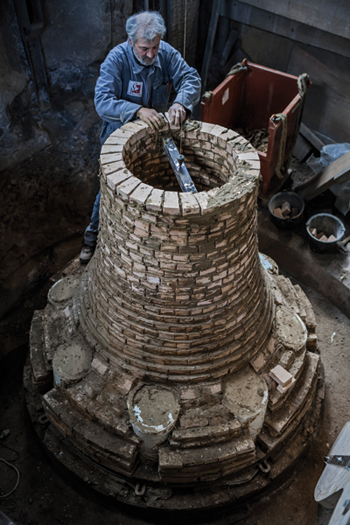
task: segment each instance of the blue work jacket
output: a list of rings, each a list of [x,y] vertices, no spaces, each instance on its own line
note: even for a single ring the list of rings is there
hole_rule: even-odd
[[[102,145],[110,134],[127,122],[136,119],[136,114],[141,107],[147,107],[152,108],[159,112],[164,112],[168,110],[172,88],[176,91],[176,97],[171,103],[178,102],[184,106],[190,115],[200,98],[201,81],[197,71],[193,68],[189,67],[178,51],[164,41],[160,41],[159,50],[155,61],[152,66],[143,66],[136,60],[130,43],[126,41],[111,50],[102,64],[100,70],[100,75],[96,83],[95,96],[95,105],[97,112],[103,121],[100,139]]]

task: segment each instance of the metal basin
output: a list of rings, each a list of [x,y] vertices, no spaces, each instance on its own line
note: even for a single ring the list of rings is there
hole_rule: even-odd
[[[316,252],[320,253],[324,253],[333,251],[337,242],[341,240],[345,233],[346,229],[342,221],[337,217],[333,215],[325,213],[320,213],[311,217],[306,224],[306,227],[310,248]],[[323,231],[328,238],[331,234],[335,237],[335,241],[323,241],[315,237],[310,230],[315,228],[318,232]]]
[[[276,194],[269,200],[268,207],[270,213],[271,219],[275,225],[281,229],[292,229],[298,226],[302,223],[304,217],[303,214],[305,206],[303,200],[301,196],[294,192],[285,191]],[[281,218],[274,215],[274,209],[280,207],[284,202],[288,202],[292,207],[298,208],[299,212],[296,216],[292,217]]]

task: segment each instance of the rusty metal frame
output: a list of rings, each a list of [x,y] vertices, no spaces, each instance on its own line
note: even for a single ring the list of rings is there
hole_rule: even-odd
[[[214,90],[211,98],[203,99],[201,105],[201,121],[212,123],[229,128],[268,128],[268,147],[266,153],[257,151],[260,159],[263,182],[262,195],[266,194],[268,190],[278,162],[282,133],[282,121],[275,117],[281,113],[285,114],[287,119],[286,144],[283,161],[284,167],[288,163],[296,133],[299,129],[304,100],[298,90],[298,77],[249,62],[245,59],[242,63],[243,67],[234,74],[228,77]],[[309,81],[308,88],[312,85]]]

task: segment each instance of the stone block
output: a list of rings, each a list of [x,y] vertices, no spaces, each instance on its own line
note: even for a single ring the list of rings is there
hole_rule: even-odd
[[[213,136],[218,136],[227,133],[228,129],[218,125],[215,125],[210,131],[210,135]]]
[[[201,122],[201,133],[199,134],[199,138],[202,140],[208,140],[208,136],[207,134],[216,126],[213,124]],[[204,134],[205,132],[205,136]]]
[[[176,192],[165,191],[164,194],[163,213],[166,215],[180,215],[180,206],[178,197],[178,193]]]
[[[131,199],[141,206],[145,206],[147,200],[152,191],[153,188],[147,184],[141,183],[133,192],[131,195]]]
[[[109,175],[108,175],[106,179],[108,187],[113,191],[115,191],[118,185],[130,178],[131,174],[125,170],[121,170],[121,169]]]
[[[258,161],[260,164],[259,156],[257,152],[253,151],[248,151],[250,152],[239,152],[238,154],[238,158],[239,160],[250,161]]]
[[[149,127],[145,122],[140,119],[138,119],[132,122],[139,127],[139,128],[147,130],[149,129]]]
[[[52,371],[48,369],[44,358],[43,337],[43,312],[39,311],[35,311],[34,313],[30,331],[30,354],[34,383],[39,391],[45,391],[50,384],[52,379]]]
[[[101,168],[101,172],[103,176],[103,177],[106,181],[107,176],[121,169],[126,169],[126,167],[121,154],[120,157],[118,161],[107,164],[106,164]]]
[[[129,122],[123,125],[121,129],[122,129],[124,133],[128,132],[132,135],[133,135],[141,130],[140,129],[144,127],[143,125],[140,125],[139,120],[134,122]],[[147,126],[148,129],[146,130],[148,131],[153,134],[154,134],[154,130],[153,130]],[[137,138],[142,138],[142,136],[141,136]]]
[[[159,469],[163,469],[172,468],[181,469],[182,467],[182,463],[181,459],[177,453],[176,451],[172,451],[169,449],[164,447],[160,447],[159,452]]]
[[[122,131],[118,130],[116,130],[121,132],[117,134],[113,133],[106,141],[105,140],[104,147],[116,145],[123,144],[125,145],[129,140],[130,138],[126,136],[125,135]],[[126,149],[124,146],[124,150]]]
[[[101,376],[105,376],[109,368],[107,363],[102,361],[99,357],[95,356],[92,361],[91,364],[91,369],[95,370],[95,372]]]
[[[293,379],[294,379],[292,375],[280,365],[278,365],[272,369],[269,374],[278,384],[284,388],[290,384],[292,383]]]
[[[124,200],[128,200],[130,195],[131,195],[138,185],[139,186],[141,183],[141,181],[135,177],[131,176],[131,177],[119,185],[118,184],[117,191],[117,195],[121,197]],[[130,172],[129,173],[132,175]]]
[[[95,400],[100,393],[104,386],[105,380],[103,377],[92,371],[84,379],[81,384],[82,393],[86,395],[90,400]],[[96,402],[96,407],[98,404]]]
[[[189,215],[196,215],[200,214],[200,207],[198,202],[196,198],[195,199],[195,194],[189,193],[181,193],[179,194],[180,198],[180,202],[182,210],[182,213],[184,216]]]
[[[110,148],[112,147],[115,151],[112,153],[106,153],[102,154],[101,152],[100,160],[101,168],[105,165],[110,164],[114,162],[120,161],[122,158],[123,145],[116,145],[114,146],[110,146]]]
[[[162,206],[164,197],[164,192],[165,191],[154,188],[153,189],[146,202],[146,209],[149,210],[159,212],[162,210]]]

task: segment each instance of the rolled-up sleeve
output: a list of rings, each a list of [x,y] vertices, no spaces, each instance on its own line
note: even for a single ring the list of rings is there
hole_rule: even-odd
[[[132,119],[142,106],[138,104],[121,99],[123,88],[123,63],[121,58],[112,50],[102,64],[100,70],[100,75],[97,81],[95,91],[95,103],[96,111],[103,120],[113,124],[124,124]]]

